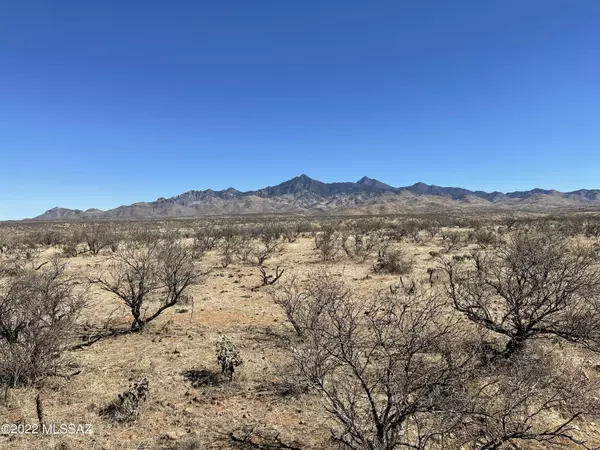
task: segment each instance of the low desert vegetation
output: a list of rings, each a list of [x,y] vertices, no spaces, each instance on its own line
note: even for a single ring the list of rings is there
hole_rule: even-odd
[[[240,366],[243,362],[238,350],[234,343],[226,336],[222,336],[216,343],[216,355],[217,361],[221,369],[221,374],[226,377],[230,381],[232,381],[236,367]]]
[[[65,364],[65,354],[72,338],[77,317],[85,306],[85,297],[76,291],[75,283],[65,272],[65,265],[54,259],[47,264],[39,264],[35,269],[21,266],[0,273],[0,383],[10,387],[28,385],[60,373]]]
[[[133,241],[125,244],[112,255],[108,273],[92,280],[104,290],[119,298],[130,310],[133,319],[131,325],[131,331],[143,331],[147,324],[154,320],[167,309],[176,305],[184,299],[189,288],[199,281],[200,274],[193,262],[192,253],[188,247],[177,241],[174,236],[166,236],[143,244],[138,241]]]
[[[130,386],[128,390],[118,395],[117,399],[102,410],[101,414],[117,422],[130,422],[135,420],[140,413],[141,409],[149,396],[149,379],[145,377]]]
[[[0,437],[1,448],[333,448],[386,450],[399,449],[591,449],[600,446],[600,217],[595,214],[535,215],[492,213],[474,216],[454,214],[368,217],[243,217],[196,220],[0,224],[0,405],[0,415],[8,422],[93,422],[95,435],[62,439],[45,436]]]

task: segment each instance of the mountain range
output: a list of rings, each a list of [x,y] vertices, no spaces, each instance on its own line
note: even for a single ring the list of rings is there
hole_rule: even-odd
[[[252,214],[338,214],[342,215],[361,214],[389,214],[419,210],[459,210],[469,208],[488,208],[540,211],[556,210],[567,208],[600,208],[600,190],[579,190],[565,193],[554,190],[537,189],[505,193],[477,191],[453,187],[444,187],[419,183],[404,187],[395,187],[366,176],[355,182],[343,182],[325,183],[311,178],[304,174],[280,184],[253,191],[242,192],[232,188],[219,191],[209,190],[194,190],[169,198],[160,198],[155,201],[135,203],[104,211],[97,209],[80,210],[56,207],[30,220],[113,219],[164,218]]]

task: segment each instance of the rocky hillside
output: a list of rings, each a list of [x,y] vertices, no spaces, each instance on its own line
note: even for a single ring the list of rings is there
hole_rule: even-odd
[[[356,214],[395,213],[410,210],[433,209],[494,208],[535,210],[540,211],[567,208],[589,208],[600,207],[600,190],[581,190],[563,193],[555,190],[536,189],[509,193],[474,191],[461,188],[436,186],[419,183],[404,187],[394,187],[366,176],[355,182],[345,182],[325,183],[311,178],[306,175],[301,175],[280,184],[253,191],[242,192],[232,188],[220,191],[211,190],[189,191],[171,198],[160,198],[152,202],[141,202],[105,211],[95,209],[81,210],[56,207],[33,219],[42,220],[185,217],[222,215],[289,213],[320,214]]]

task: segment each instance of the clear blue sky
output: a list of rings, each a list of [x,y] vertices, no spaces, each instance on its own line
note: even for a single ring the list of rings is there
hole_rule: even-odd
[[[508,191],[538,187],[562,189],[600,188],[600,0],[384,0],[220,1],[3,0],[0,7],[0,220],[35,216],[56,205],[74,208],[106,208],[178,194],[191,189],[235,187],[244,190],[275,184],[303,173],[324,181],[358,180],[364,174],[394,185],[408,185],[417,181],[475,189]]]

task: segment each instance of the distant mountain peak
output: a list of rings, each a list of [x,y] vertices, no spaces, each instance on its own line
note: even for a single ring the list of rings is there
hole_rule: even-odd
[[[313,179],[304,173],[280,184],[253,191],[242,192],[232,187],[222,190],[191,190],[170,198],[162,197],[152,202],[140,202],[104,211],[93,209],[83,210],[55,207],[38,216],[35,220],[104,219],[117,218],[131,219],[140,218],[195,217],[201,216],[278,213],[312,213],[359,214],[384,211],[391,214],[410,209],[439,208],[463,208],[467,206],[510,209],[517,207],[540,211],[564,208],[600,208],[600,190],[586,189],[564,193],[553,190],[536,188],[531,190],[505,193],[497,192],[473,191],[457,187],[445,187],[418,182],[410,186],[395,187],[364,175],[358,182],[339,182],[327,183]]]
[[[375,188],[386,190],[390,190],[394,188],[393,187],[376,179],[365,176],[364,176],[359,180],[358,180],[356,184],[363,186],[369,186]]]
[[[321,183],[321,182],[312,178],[305,174],[302,174],[289,180],[286,182],[280,184],[284,184],[286,183],[290,184],[294,184],[292,183],[308,185],[314,183]]]

